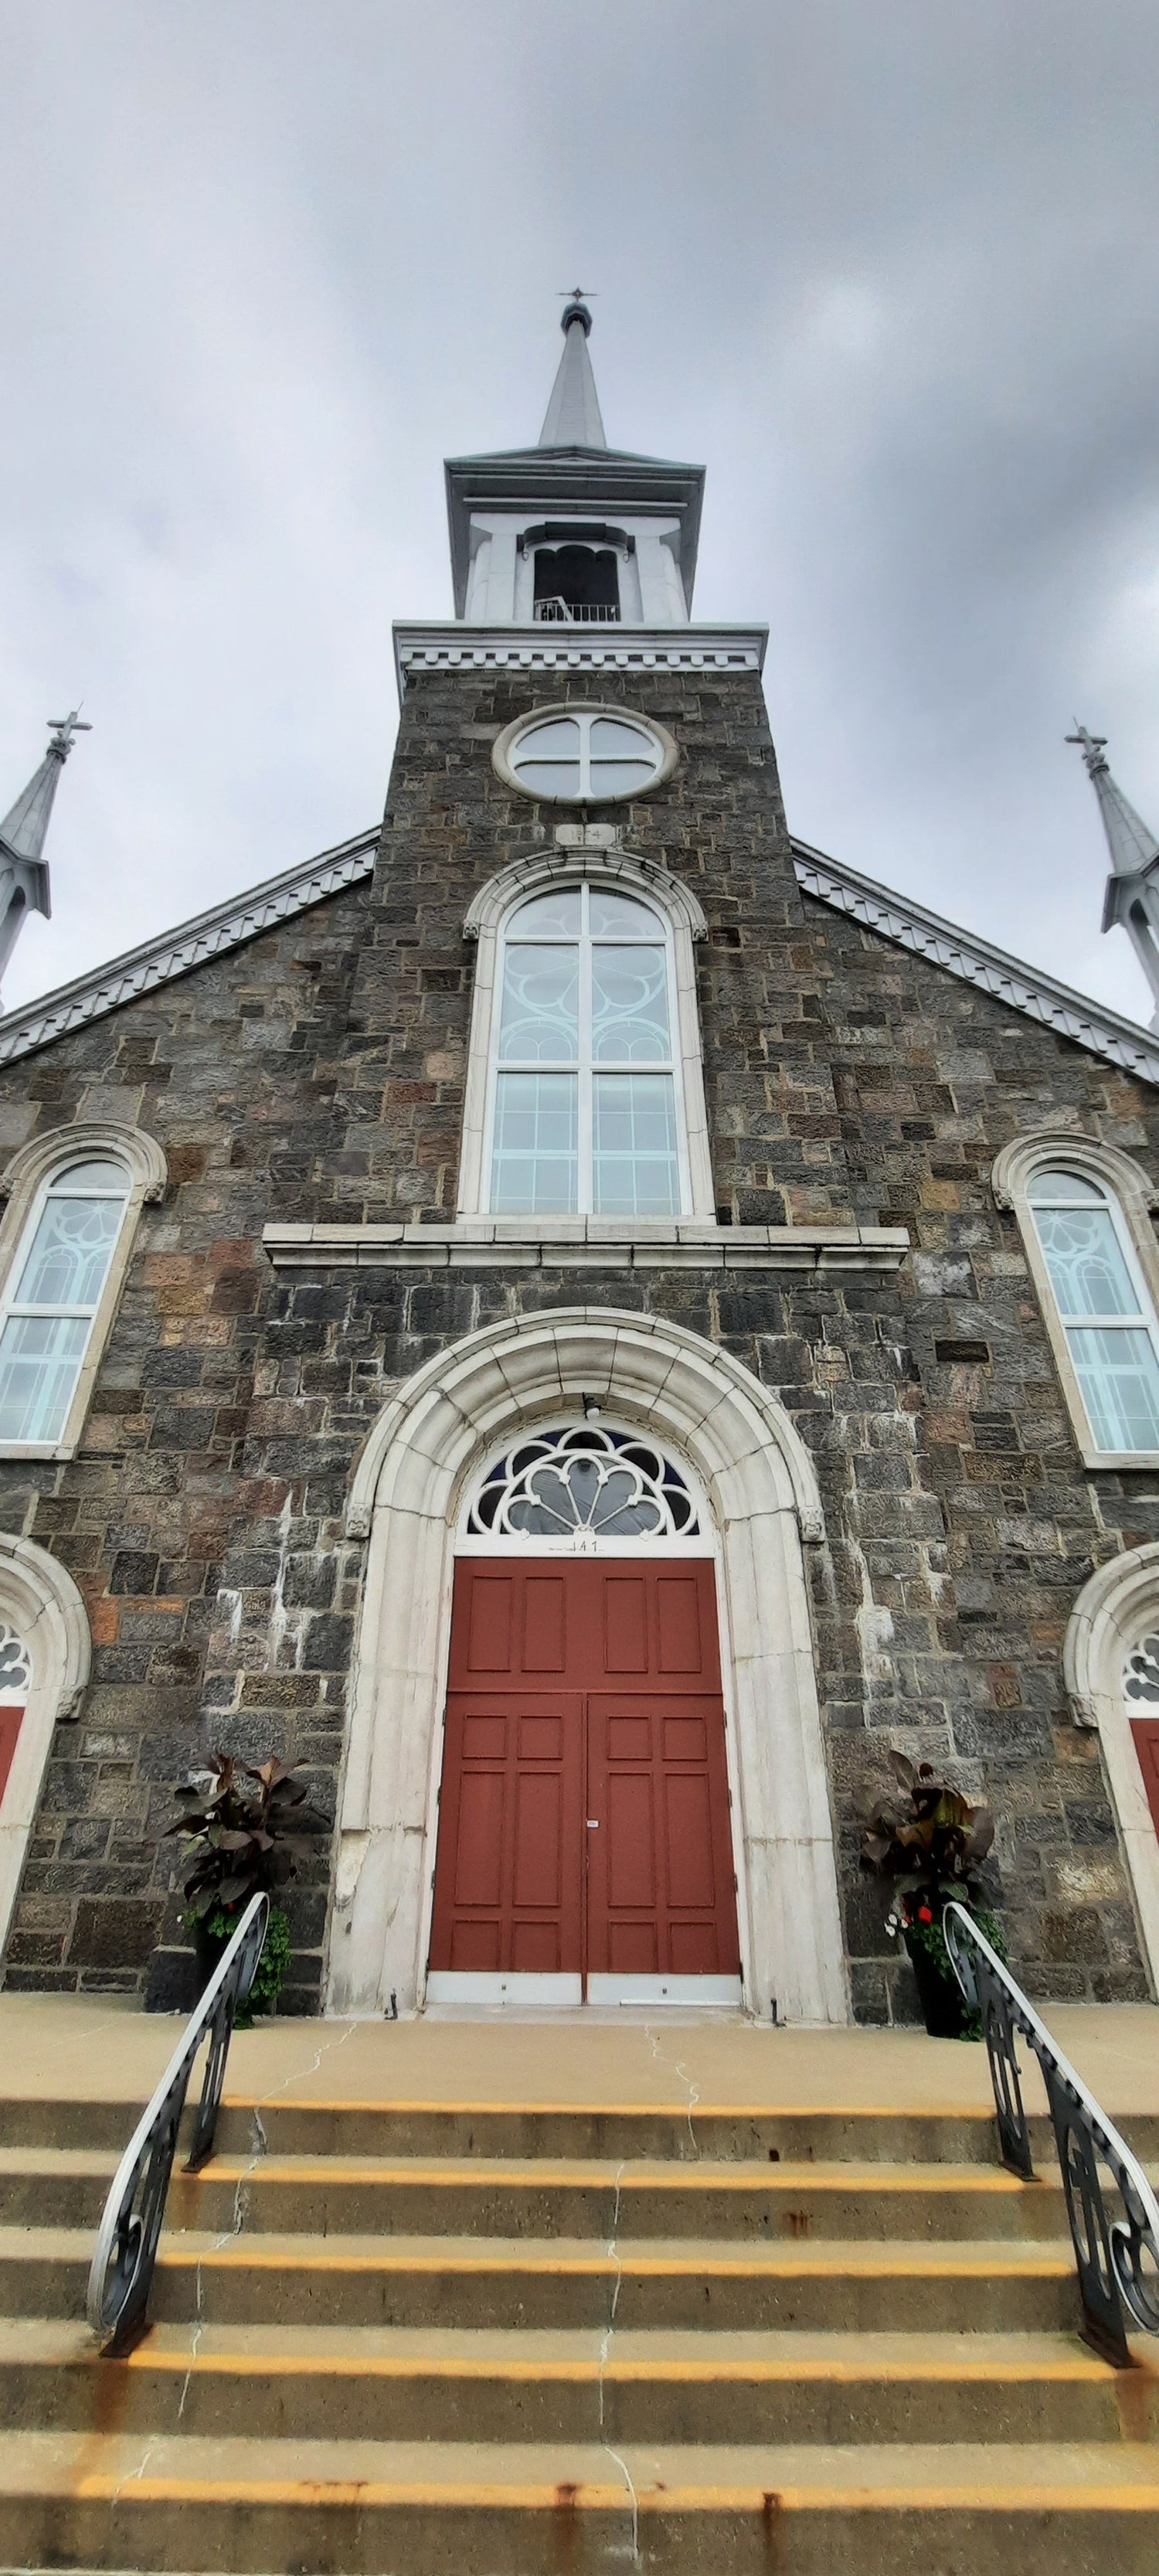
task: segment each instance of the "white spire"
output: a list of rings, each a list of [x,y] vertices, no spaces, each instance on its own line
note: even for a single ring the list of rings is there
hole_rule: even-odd
[[[561,318],[565,344],[539,440],[540,448],[582,447],[606,450],[607,445],[587,343],[593,319],[577,287]]]
[[[1119,789],[1105,757],[1106,738],[1093,736],[1076,721],[1075,732],[1066,738],[1079,746],[1098,799],[1112,865],[1105,892],[1102,927],[1104,932],[1119,923],[1127,929],[1157,1004],[1150,1024],[1159,1030],[1159,842]]]
[[[48,720],[53,728],[49,747],[39,768],[0,824],[0,974],[5,969],[28,909],[37,909],[46,919],[51,914],[49,872],[43,849],[60,774],[77,732],[91,729],[74,708],[66,718]]]

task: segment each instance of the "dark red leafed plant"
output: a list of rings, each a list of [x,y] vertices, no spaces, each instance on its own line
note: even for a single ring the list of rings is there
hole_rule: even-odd
[[[166,1832],[186,1840],[184,1891],[191,1927],[219,1908],[227,1916],[259,1890],[273,1894],[284,1888],[298,1870],[301,1839],[329,1829],[329,1819],[310,1805],[306,1786],[295,1776],[298,1766],[273,1759],[256,1768],[228,1755],[211,1753],[202,1769],[191,1771],[177,1793],[180,1812]]]
[[[937,1775],[929,1762],[916,1763],[892,1748],[889,1757],[901,1796],[866,1788],[861,1800],[864,1825],[861,1846],[862,1864],[893,1883],[897,1897],[916,1901],[907,1911],[938,1913],[951,1897],[972,1906],[983,1898],[979,1874],[995,1838],[995,1816],[988,1806],[975,1806]]]

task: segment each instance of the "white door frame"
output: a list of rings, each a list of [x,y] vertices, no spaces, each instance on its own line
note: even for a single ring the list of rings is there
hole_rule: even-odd
[[[410,1378],[373,1429],[356,1464],[347,1531],[370,1540],[354,1669],[327,1978],[327,2010],[365,2016],[413,2009],[423,1995],[458,1509],[464,1483],[483,1455],[508,1433],[574,1408],[579,1421],[584,1395],[686,1456],[711,1505],[719,1543],[718,1608],[739,1857],[738,1909],[747,1998],[753,2011],[795,2022],[845,2022],[848,2005],[834,1843],[801,1541],[824,1536],[813,1463],[781,1404],[729,1353],[662,1318],[581,1306],[499,1324],[467,1336]]]
[[[29,1840],[36,1820],[56,1722],[74,1716],[90,1674],[91,1637],[83,1600],[71,1575],[47,1551],[29,1539],[0,1533],[0,1619],[17,1632],[29,1656],[30,1674],[28,1697],[0,1807],[0,1954],[6,1943],[16,1905]]]

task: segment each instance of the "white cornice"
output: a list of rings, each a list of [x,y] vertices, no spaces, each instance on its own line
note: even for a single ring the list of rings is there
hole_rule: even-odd
[[[224,953],[371,874],[379,837],[377,830],[358,836],[184,924],[176,931],[126,953],[89,976],[83,977],[0,1019],[0,1065],[10,1062]]]
[[[907,1229],[876,1226],[812,1227],[748,1226],[724,1229],[708,1221],[636,1222],[578,1218],[539,1219],[460,1218],[456,1223],[270,1224],[263,1231],[263,1246],[275,1268],[362,1267],[441,1268],[646,1269],[894,1271],[910,1249]]]
[[[839,909],[867,927],[1127,1071],[1159,1085],[1159,1040],[1135,1023],[1094,1002],[980,938],[956,928],[907,897],[895,895],[794,838],[792,845],[797,878],[802,890]]]
[[[725,672],[762,672],[768,627],[695,625],[670,627],[541,625],[471,626],[459,622],[398,624],[393,628],[400,703],[404,699],[409,672],[505,668],[532,673],[574,670],[621,670],[632,672],[654,669]]]

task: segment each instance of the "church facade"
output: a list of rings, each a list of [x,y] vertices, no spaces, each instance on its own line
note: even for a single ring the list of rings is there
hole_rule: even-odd
[[[0,1897],[9,1987],[131,1989],[159,2007],[188,1999],[191,1972],[164,1825],[198,1746],[301,1759],[336,1825],[291,1894],[292,2010],[337,2012],[703,2002],[787,2021],[911,2018],[914,1988],[858,1866],[857,1792],[898,1745],[992,1803],[1010,1955],[1033,1993],[1101,2000],[1155,1994],[1159,1961],[1159,1040],[793,839],[783,812],[761,681],[764,633],[692,618],[702,471],[607,448],[577,301],[540,445],[447,466],[456,618],[396,631],[402,715],[383,826],[0,1022],[0,1769]],[[1114,853],[1128,827],[1140,886],[1155,851],[1087,742]],[[45,795],[0,826],[13,867],[40,861]]]

